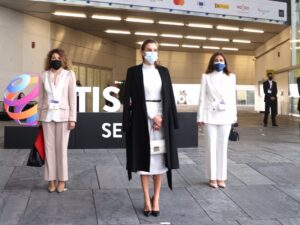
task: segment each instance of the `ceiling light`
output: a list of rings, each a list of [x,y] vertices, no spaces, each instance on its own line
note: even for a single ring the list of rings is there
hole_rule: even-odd
[[[203,46],[203,49],[220,49],[220,47],[214,46]]]
[[[222,30],[238,31],[239,31],[239,28],[237,27],[227,26],[219,25],[215,28]]]
[[[143,44],[143,41],[138,41],[140,42],[136,42],[136,44],[141,45]]]
[[[161,34],[160,36],[164,37],[175,38],[183,38],[183,36],[182,35],[172,34]]]
[[[207,38],[203,36],[199,36],[187,35],[189,36],[185,36],[185,38],[190,39],[203,40],[207,40]]]
[[[300,39],[296,39],[294,40],[290,40],[291,43],[296,43],[300,42]]]
[[[53,13],[54,15],[59,16],[74,17],[82,18],[86,18],[86,14],[82,13],[77,13],[65,12],[57,11]]]
[[[176,22],[166,21],[159,21],[158,23],[160,24],[167,25],[182,26],[184,26],[184,23],[180,22]]]
[[[131,32],[130,31],[120,30],[115,30],[109,29],[105,31],[106,33],[119,34],[131,34]]]
[[[251,41],[249,40],[235,39],[233,39],[232,42],[239,43],[251,43]]]
[[[194,23],[190,23],[186,26],[192,27],[201,28],[205,28],[212,29],[213,27],[213,26],[209,24],[204,24]]]
[[[242,31],[247,32],[260,33],[264,33],[264,31],[262,30],[249,28],[245,28],[243,29],[242,30]]]
[[[93,20],[94,19],[107,20],[117,21],[121,21],[121,17],[119,16],[115,16],[101,15],[97,15],[96,14],[92,15]]]
[[[158,45],[162,46],[173,47],[179,47],[179,44],[167,43],[162,43]]]
[[[135,32],[135,35],[146,36],[158,36],[158,34],[157,33],[143,32]]]
[[[129,17],[125,19],[127,22],[131,22],[144,23],[154,23],[154,20],[148,19],[146,19],[138,18]]]
[[[182,47],[187,48],[200,48],[200,46],[198,45],[189,45],[183,44]]]
[[[223,47],[222,50],[233,51],[238,51],[240,49],[236,48]]]
[[[227,38],[221,38],[213,37],[208,40],[215,41],[228,42],[229,42],[229,39]]]

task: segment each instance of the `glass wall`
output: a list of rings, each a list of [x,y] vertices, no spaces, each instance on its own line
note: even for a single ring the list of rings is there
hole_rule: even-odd
[[[108,86],[113,85],[113,81],[112,70],[108,69],[103,69],[103,68],[86,65],[82,64],[78,64],[74,63],[73,65],[73,69],[75,73],[76,77],[76,80],[80,82],[81,86],[94,87],[100,87],[99,100],[100,98],[100,111],[103,111],[103,107],[105,104],[105,100],[102,95],[104,88]],[[86,112],[92,112],[93,106],[93,96],[91,92],[86,94]]]
[[[295,66],[300,68],[300,20],[299,22],[300,16],[300,4],[298,0],[291,0],[291,24],[292,28],[291,39],[291,46],[292,62],[292,66]],[[300,69],[297,69],[289,72],[289,109],[290,114],[296,115],[300,112],[297,110],[297,106],[299,98],[300,93],[298,93],[298,89],[296,80],[299,76],[300,78]]]

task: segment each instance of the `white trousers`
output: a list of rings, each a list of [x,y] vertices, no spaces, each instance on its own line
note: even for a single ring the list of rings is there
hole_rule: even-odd
[[[204,124],[205,140],[205,144],[206,166],[206,175],[209,180],[227,180],[227,155],[228,141],[231,125],[222,125]]]
[[[45,162],[44,179],[47,181],[52,181],[56,180],[63,181],[68,181],[68,166],[67,151],[69,139],[70,130],[68,128],[68,122],[42,122],[43,132],[44,136],[45,150]]]

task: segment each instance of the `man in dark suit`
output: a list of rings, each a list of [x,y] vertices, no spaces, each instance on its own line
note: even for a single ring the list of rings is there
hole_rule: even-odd
[[[273,82],[273,75],[272,73],[268,73],[267,76],[268,76],[268,80],[263,83],[263,87],[265,96],[265,100],[264,98],[265,104],[264,121],[264,125],[266,128],[268,121],[268,117],[271,107],[271,112],[272,126],[278,127],[276,126],[278,126],[276,122],[277,108],[277,84],[274,80]]]

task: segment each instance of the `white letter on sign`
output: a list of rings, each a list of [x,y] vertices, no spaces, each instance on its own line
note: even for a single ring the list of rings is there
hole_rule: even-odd
[[[111,86],[106,88],[105,88],[103,92],[103,95],[105,99],[113,103],[113,106],[111,107],[106,105],[102,108],[106,111],[109,112],[114,112],[118,111],[121,105],[120,106],[120,101],[115,97],[110,95],[110,92],[117,94],[119,93],[120,89],[116,87]]]
[[[111,130],[110,132],[109,128],[106,128],[112,126],[108,123],[104,123],[102,126],[102,129],[104,132],[108,132],[106,134],[102,134],[102,137],[107,138],[111,137]]]
[[[122,127],[122,123],[114,123],[113,126],[113,137],[116,138],[122,138],[122,134],[120,132],[122,131],[120,127]],[[120,134],[117,133],[118,131],[119,133]]]
[[[79,96],[79,112],[86,112],[86,92],[91,92],[91,87],[76,87],[76,92],[78,92]]]

